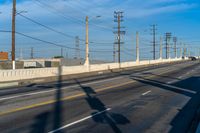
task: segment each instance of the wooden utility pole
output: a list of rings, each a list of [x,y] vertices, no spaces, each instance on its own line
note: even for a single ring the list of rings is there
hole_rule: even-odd
[[[88,27],[89,29],[88,22],[89,18],[90,17],[86,16],[86,43],[85,41],[86,45],[86,53],[85,57],[86,55],[85,59],[86,57],[85,61],[85,65],[89,66],[89,31]]]
[[[12,17],[12,67],[14,71],[15,68],[15,24],[16,10],[16,0],[13,0],[13,4]]]

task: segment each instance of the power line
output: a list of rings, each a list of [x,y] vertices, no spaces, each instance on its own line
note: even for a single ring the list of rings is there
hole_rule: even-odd
[[[32,22],[45,28],[49,30],[57,33],[69,38],[74,38],[74,36],[69,35],[65,33],[58,31],[52,28],[38,22],[28,17],[21,14],[17,14],[20,16]],[[78,39],[81,41],[86,41],[83,39]]]
[[[47,29],[51,31],[62,35],[69,38],[74,38],[74,36],[64,33],[50,27],[40,23],[24,15],[20,14],[17,14],[20,16],[34,23]],[[92,41],[89,43],[96,44],[112,44],[114,43],[104,42],[96,42]],[[85,39],[80,39],[79,37],[79,41],[85,42]]]
[[[59,14],[60,17],[61,15],[64,19],[69,20],[70,18],[72,22],[73,20],[75,23],[75,21],[79,23],[80,24],[84,24],[86,23],[82,20],[80,20],[74,17],[69,16],[65,16],[67,15],[62,13],[62,12],[55,8],[45,3],[40,1],[41,0],[35,0],[42,5],[47,7],[52,10],[53,10]],[[111,28],[100,25],[94,24],[90,24],[100,28],[103,28],[101,29],[112,31],[112,29]]]
[[[17,34],[31,39],[42,42],[46,44],[55,45],[53,46],[61,47],[69,49],[71,49],[75,50],[76,48],[66,46],[62,45],[52,42],[44,40],[34,37],[27,35],[23,33],[18,32],[14,32]],[[105,51],[92,50],[92,51],[89,52],[113,52],[111,51]],[[9,33],[13,31],[10,31],[0,30],[0,32]],[[80,49],[80,51],[84,51],[86,50]]]

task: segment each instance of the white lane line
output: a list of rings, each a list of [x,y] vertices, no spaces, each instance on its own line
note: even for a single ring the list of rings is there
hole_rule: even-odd
[[[186,75],[189,75],[190,73],[191,72],[187,72]]]
[[[87,120],[93,117],[101,114],[107,111],[111,110],[111,108],[107,108],[106,110],[99,112],[93,115],[91,115],[76,121],[68,124],[57,129],[49,132],[47,133],[54,133],[69,127],[82,122]]]
[[[43,91],[32,93],[25,94],[13,96],[2,98],[1,97],[0,101],[12,99],[22,97],[34,95],[45,93],[56,91],[56,89],[52,90],[46,91]]]
[[[182,76],[177,77],[180,79],[181,79],[184,77]]]
[[[37,92],[31,93],[29,93],[18,95],[8,97],[0,98],[0,101],[13,99],[22,97],[35,95],[40,94],[54,92],[58,89],[50,89],[52,90],[44,91]],[[123,78],[126,76],[122,76],[124,77],[119,77],[108,79],[103,80],[99,81],[96,81],[82,84],[83,86],[88,85],[99,83],[105,82],[106,81],[110,81]],[[61,90],[63,90],[71,88],[80,87],[80,85],[71,85],[73,86],[69,86],[61,88]]]
[[[144,96],[152,92],[151,90],[149,91],[148,91],[142,94],[142,96]]]
[[[177,82],[179,80],[175,80],[167,82],[167,84],[171,84]]]

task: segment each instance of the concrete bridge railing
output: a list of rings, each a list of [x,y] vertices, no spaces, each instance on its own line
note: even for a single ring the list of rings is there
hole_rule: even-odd
[[[100,71],[107,70],[116,69],[120,67],[120,68],[124,68],[137,66],[155,64],[171,62],[179,61],[183,60],[179,58],[177,59],[171,59],[155,60],[151,60],[136,62],[124,62],[119,65],[118,63],[111,63],[101,64],[97,64],[86,66],[63,66],[62,69],[62,75],[66,75],[83,73],[90,72]],[[0,70],[0,82],[12,81],[16,81],[20,80],[29,79],[42,78],[47,77],[56,76],[60,73],[59,72],[58,68],[39,68],[37,69],[26,69],[8,70]]]

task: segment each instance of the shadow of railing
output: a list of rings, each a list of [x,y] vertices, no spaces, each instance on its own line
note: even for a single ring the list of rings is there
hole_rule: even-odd
[[[91,118],[97,123],[108,124],[112,129],[114,133],[120,133],[122,132],[118,126],[119,125],[124,125],[130,123],[130,122],[126,117],[121,114],[119,114],[108,111],[108,109],[104,103],[97,97],[96,96],[96,92],[90,87],[86,86],[82,86],[80,82],[77,79],[77,82],[84,92],[85,92],[86,96],[85,100],[86,100],[91,109],[95,110],[96,111],[90,114],[94,117]]]

